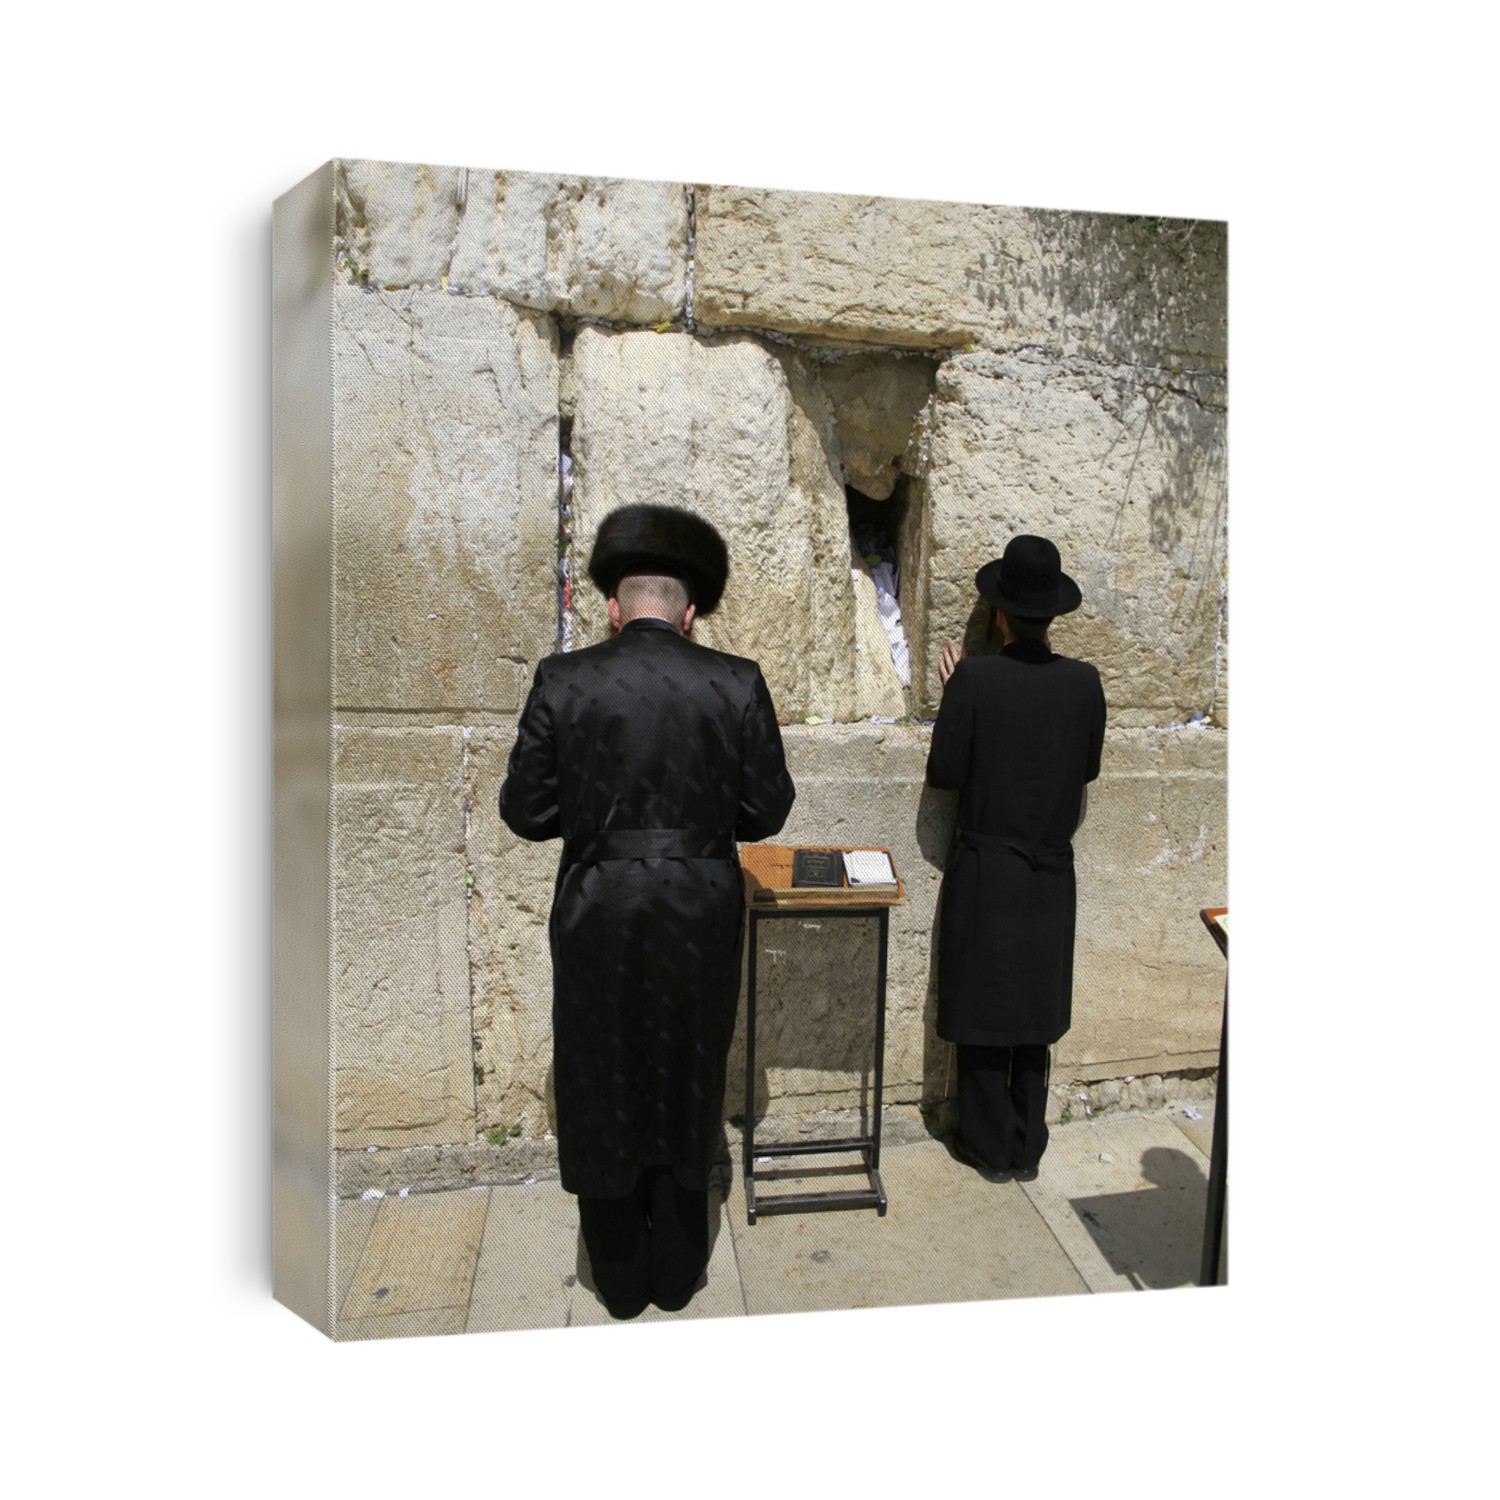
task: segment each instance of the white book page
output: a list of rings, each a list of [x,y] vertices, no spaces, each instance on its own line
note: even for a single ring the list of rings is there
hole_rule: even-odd
[[[848,851],[843,856],[850,885],[895,884],[895,873],[889,857],[883,851],[867,850]]]

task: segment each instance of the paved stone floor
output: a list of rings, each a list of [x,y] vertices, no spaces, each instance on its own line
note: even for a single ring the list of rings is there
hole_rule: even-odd
[[[706,1286],[683,1312],[670,1315],[649,1308],[637,1322],[1183,1287],[1198,1281],[1213,1119],[1212,1101],[1193,1106],[1202,1116],[1192,1120],[1181,1106],[1154,1114],[1122,1113],[1056,1127],[1037,1180],[990,1182],[958,1161],[936,1139],[883,1147],[881,1165],[889,1211],[852,1210],[764,1215],[749,1225],[738,1169],[726,1199],[715,1199],[715,1228]],[[576,1204],[556,1180],[340,1203],[336,1217],[338,1338],[357,1339],[610,1324],[596,1296],[577,1230]],[[792,1187],[857,1186],[858,1182],[811,1178]],[[839,1159],[810,1157],[799,1162],[826,1169]]]

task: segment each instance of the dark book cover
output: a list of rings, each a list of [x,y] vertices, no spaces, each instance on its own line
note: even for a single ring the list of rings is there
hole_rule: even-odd
[[[841,857],[836,851],[808,849],[798,849],[793,854],[792,887],[827,887],[840,888],[843,884],[843,865]]]

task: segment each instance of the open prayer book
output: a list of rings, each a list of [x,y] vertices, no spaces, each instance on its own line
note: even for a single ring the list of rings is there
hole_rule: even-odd
[[[849,887],[867,890],[895,890],[897,886],[895,871],[888,855],[881,850],[851,850],[843,853],[843,858]]]

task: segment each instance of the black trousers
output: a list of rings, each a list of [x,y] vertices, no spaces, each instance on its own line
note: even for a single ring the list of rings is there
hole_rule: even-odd
[[[651,1302],[665,1311],[678,1311],[687,1305],[705,1271],[709,1253],[708,1192],[681,1188],[669,1167],[646,1167],[631,1193],[619,1198],[578,1197],[581,1231],[597,1289],[612,1317],[633,1318]]]
[[[1045,1117],[1050,1049],[1046,1045],[1003,1047],[957,1045],[959,1134],[968,1150],[996,1171],[1031,1171],[1037,1167],[1049,1140]]]

